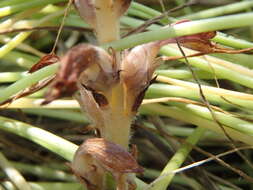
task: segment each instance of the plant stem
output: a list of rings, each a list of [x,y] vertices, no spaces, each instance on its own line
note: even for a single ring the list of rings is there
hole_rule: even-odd
[[[0,58],[2,57],[13,49],[17,46],[29,36],[32,32],[21,32],[13,38],[6,44],[0,48]],[[34,23],[33,27],[34,27],[38,26],[50,20],[63,14],[63,10],[56,12],[46,16],[41,19],[35,23]],[[0,11],[1,13],[1,9]]]
[[[183,121],[187,123],[191,123],[195,125],[204,127],[217,133],[224,135],[224,133],[218,124],[214,122],[195,115],[184,109],[180,109],[176,107],[162,106],[164,105],[154,104],[146,104],[141,107],[141,113],[144,114],[148,114],[164,116],[171,117],[175,119]],[[249,145],[253,145],[253,141],[251,136],[250,136],[246,133],[242,133],[228,127],[224,126],[225,129],[229,136],[230,136],[236,140],[243,142]]]
[[[14,82],[20,79],[21,79],[21,78],[26,76],[26,73],[24,72],[1,72],[0,75],[0,83],[3,83]]]
[[[80,107],[76,100],[56,100],[50,103],[51,104],[43,105],[42,107],[41,103],[46,99],[28,98],[22,98],[15,101],[7,107],[11,109],[12,108],[16,109],[18,108],[22,109],[23,108],[34,108],[59,109],[80,109]]]
[[[0,7],[2,7],[14,5],[20,3],[26,2],[28,0],[10,0],[6,1],[0,2]]]
[[[188,62],[195,67],[208,72],[220,78],[221,76],[224,78],[240,84],[245,86],[251,88],[253,87],[253,80],[252,76],[248,76],[253,74],[252,73],[251,71],[245,67],[238,65],[233,64],[233,63],[209,56],[204,56],[208,59],[204,59],[199,57],[187,58]],[[173,45],[169,45],[162,47],[161,51],[164,55],[169,56],[180,56],[182,55],[180,51]],[[181,59],[182,63],[187,61],[185,59]],[[235,71],[235,66],[239,70]],[[184,48],[183,48],[185,52],[185,50],[188,51]],[[247,76],[246,74],[247,71]]]
[[[98,6],[98,10],[96,12],[96,34],[99,44],[103,44],[109,42],[116,41],[114,40],[119,40],[120,35],[119,30],[119,20],[118,16],[115,11],[111,10],[113,9],[111,3],[111,1],[107,0],[100,0],[95,2],[96,9]]]
[[[32,190],[65,190],[70,190],[68,189],[75,190],[80,190],[81,188],[81,184],[77,183],[73,183],[55,182],[29,182],[29,184],[32,188]],[[5,187],[6,190],[17,190],[17,188],[11,183],[7,181],[7,182],[0,183]]]
[[[237,39],[232,36],[219,32],[218,32],[214,39],[211,40],[222,44],[228,46],[236,48],[248,48],[253,47],[253,43],[241,39]],[[161,15],[162,13],[158,11],[140,4],[135,2],[133,2],[131,7],[134,9],[136,9],[140,12],[145,12],[145,15],[149,15],[149,19],[152,19],[153,17]],[[128,23],[133,27],[137,27],[145,22],[143,21],[131,18],[132,20],[132,21]],[[171,18],[173,22],[177,21],[180,19],[170,17],[170,20]],[[147,16],[143,17],[140,18],[146,19]],[[167,24],[169,23],[165,22],[167,21],[161,23]],[[140,16],[141,16],[141,14],[137,14]],[[153,23],[152,27],[154,25]],[[157,27],[159,27],[158,24]],[[137,23],[138,20],[138,25]],[[132,24],[135,23],[134,25]],[[241,5],[240,3],[239,5]],[[136,21],[133,21],[134,20]]]
[[[247,134],[251,136],[253,136],[253,124],[252,124],[249,122],[243,120],[221,112],[215,111],[215,116],[216,114],[217,119],[221,124],[225,125],[230,128],[232,128],[242,133]],[[213,119],[209,110],[205,107],[203,107],[191,104],[181,104],[182,107],[186,110],[192,113],[207,119],[212,120],[214,120]]]
[[[196,21],[186,22],[179,24],[166,28],[162,28],[158,30],[140,33],[132,35],[115,42],[108,43],[102,46],[105,48],[112,47],[117,50],[122,50],[128,48],[133,47],[140,44],[147,43],[153,41],[166,39],[181,36],[194,34],[204,32],[221,30],[241,27],[248,26],[252,25],[253,13],[242,13],[244,14],[239,14],[208,19],[205,19]]]
[[[27,173],[30,174],[46,179],[54,180],[58,180],[65,181],[74,182],[75,180],[74,176],[65,172],[61,170],[54,169],[44,166],[37,165],[31,164],[27,164],[19,162],[11,162],[11,163],[16,169],[22,173],[27,174]]]
[[[192,78],[192,73],[190,71],[182,69],[163,69],[165,70],[160,69],[158,70],[156,70],[155,73],[156,74],[167,77],[170,77],[176,79],[188,79]],[[213,75],[212,74],[202,70],[196,69],[195,72],[198,77],[198,78],[203,79],[213,79]]]
[[[74,153],[75,153],[78,147],[78,146],[64,139],[44,130],[33,126],[29,124],[25,123],[15,120],[0,116],[0,130],[2,130],[16,134],[32,141],[42,146],[69,161],[73,160]],[[146,185],[145,183],[140,180],[136,178],[135,180],[138,186],[137,190],[142,190]],[[44,188],[47,189],[51,189],[49,188]]]
[[[29,114],[35,115],[39,115],[49,117],[58,119],[62,119],[76,122],[86,124],[88,123],[88,119],[82,114],[80,112],[68,110],[61,110],[43,109],[22,109],[23,112]]]
[[[235,48],[239,48],[243,49],[244,48],[248,48],[253,47],[253,43],[251,42],[245,41],[247,40],[238,39],[232,36],[229,36],[223,33],[219,32],[218,33],[212,40],[213,41],[227,46]]]
[[[177,169],[181,166],[188,156],[192,149],[192,146],[190,145],[195,145],[205,133],[206,129],[199,127],[197,127],[193,132],[186,140],[187,143],[185,143],[180,147],[167,164],[165,168],[163,170],[158,178],[145,189],[146,190],[166,190],[166,189],[170,183],[173,178],[175,174],[172,174],[171,172],[176,169]]]
[[[192,88],[186,88],[174,85],[156,84],[154,84],[150,86],[148,92],[147,90],[146,96],[149,98],[168,97],[183,97],[191,99],[200,101],[201,99],[197,90]],[[217,89],[217,94],[212,91],[207,92],[209,93],[205,93],[205,95],[208,101],[212,103],[217,104],[228,107],[229,106],[230,108],[233,104],[249,109],[253,109],[253,105],[252,101],[248,100],[243,100],[239,98],[226,98],[226,100],[224,100],[219,92],[219,88],[212,88]]]
[[[213,8],[202,11],[196,12],[198,13],[188,14],[188,15],[177,18],[177,19],[181,20],[182,19],[187,19],[191,20],[202,19],[206,18],[215,17],[227,14],[236,13],[234,12],[244,11],[248,9],[249,7],[253,7],[253,2],[251,1],[245,1],[243,2],[233,3],[223,6]]]
[[[6,100],[10,97],[22,90],[32,85],[49,76],[54,74],[58,66],[58,64],[54,64],[49,66],[48,66],[37,71],[23,78],[9,86],[1,91],[0,98],[0,102],[2,102]]]
[[[65,1],[66,0],[42,0],[44,1],[38,0],[21,0],[20,3],[17,4],[15,1],[11,3],[12,5],[0,8],[0,17],[2,17],[10,15],[20,11],[29,9],[37,7],[44,6],[48,4],[57,3]]]
[[[210,86],[202,85],[202,90],[203,88],[204,93],[210,93],[225,97],[229,97],[236,98],[243,100],[248,100],[252,101],[253,99],[253,95],[241,92],[234,91],[221,88],[214,87]],[[157,81],[171,84],[180,86],[186,88],[193,89],[197,91],[198,89],[198,87],[196,83],[189,82],[171,78],[162,76],[158,76],[157,79]]]
[[[15,185],[20,190],[31,190],[31,188],[30,186],[23,177],[9,162],[1,152],[0,153],[0,166],[9,178]]]
[[[127,150],[128,148],[128,143],[130,134],[131,118],[124,113],[124,97],[122,84],[118,84],[113,86],[110,94],[108,98],[110,106],[109,114],[105,121],[105,128],[104,133],[101,134],[104,138],[110,141],[120,145]],[[96,12],[96,27],[95,27],[97,39],[101,45],[105,43],[114,41],[119,40],[120,36],[119,29],[119,16],[117,13],[116,7],[113,7],[110,0],[100,0],[95,2],[95,6],[100,8]],[[116,61],[117,69],[120,70],[121,66],[120,54],[117,51],[116,56]]]
[[[128,147],[130,135],[130,130],[132,119],[133,118],[125,113],[124,112],[124,102],[123,97],[124,99],[123,90],[121,84],[118,84],[117,86],[112,89],[112,96],[109,102],[111,103],[110,108],[111,108],[110,113],[106,119],[105,130],[105,138],[108,140],[120,145],[126,149],[128,151]]]
[[[33,141],[34,142],[43,146],[55,153],[59,155],[67,160],[71,161],[74,155],[74,154],[78,147],[74,144],[66,140],[55,135],[44,130],[22,122],[4,117],[0,117],[0,129],[3,130],[13,133]]]

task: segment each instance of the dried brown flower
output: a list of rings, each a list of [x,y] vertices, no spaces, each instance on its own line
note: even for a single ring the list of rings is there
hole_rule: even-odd
[[[114,143],[108,141],[102,138],[91,138],[93,139],[88,139],[80,146],[75,155],[71,167],[74,173],[77,177],[88,189],[95,190],[101,190],[104,188],[103,185],[105,173],[103,172],[110,172],[118,183],[117,186],[122,186],[121,181],[122,176],[127,173],[139,173],[143,172],[143,168],[139,166],[134,157],[128,152],[120,146]],[[134,183],[131,178],[126,179],[131,187]]]
[[[99,87],[104,88],[104,85],[99,85],[98,80],[106,80],[107,73],[113,72],[112,69],[111,57],[102,49],[92,45],[86,44],[80,44],[75,46],[69,50],[61,60],[60,63],[59,69],[57,73],[53,83],[51,86],[51,90],[47,93],[46,98],[44,104],[49,103],[55,99],[66,96],[72,96],[77,90],[77,82],[82,72],[83,73],[82,81],[83,80],[85,81],[87,86],[92,86],[95,90],[99,89]],[[87,70],[84,75],[83,71]]]

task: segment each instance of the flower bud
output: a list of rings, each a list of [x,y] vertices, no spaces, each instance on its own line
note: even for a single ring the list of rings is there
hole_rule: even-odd
[[[155,42],[150,43],[146,44],[135,47],[130,52],[126,53],[125,57],[122,62],[122,66],[121,79],[123,83],[124,89],[125,100],[124,105],[126,113],[131,114],[135,114],[135,113],[140,105],[143,98],[144,94],[152,79],[152,76],[155,69],[159,64],[155,63],[155,58],[160,48],[159,43]]]

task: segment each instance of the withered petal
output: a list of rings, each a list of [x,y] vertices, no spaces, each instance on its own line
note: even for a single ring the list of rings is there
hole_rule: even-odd
[[[80,92],[80,96],[76,95],[76,99],[77,99],[83,111],[85,111],[88,115],[89,118],[95,126],[96,128],[100,128],[102,131],[102,129],[104,125],[104,119],[103,114],[99,106],[99,105],[94,98],[91,91],[87,90],[80,84],[78,84],[78,87]]]
[[[117,11],[119,17],[123,15],[128,9],[130,5],[132,0],[114,0],[115,11]]]
[[[39,60],[39,62],[32,66],[28,72],[31,73],[32,73],[46,66],[59,62],[60,59],[57,55],[53,54],[49,54],[44,56]]]
[[[94,54],[95,56],[92,63],[89,68],[83,72],[79,78],[80,83],[84,84],[87,87],[93,89],[93,92],[99,93],[104,95],[104,94],[100,92],[104,92],[109,91],[109,90],[113,85],[119,81],[118,73],[113,57],[108,54],[104,49],[94,46],[93,45]]]
[[[53,81],[50,89],[46,95],[46,99],[45,102],[48,103],[58,98],[68,96],[72,96],[77,90],[77,86],[76,84],[80,74],[92,64],[96,58],[96,51],[94,50],[94,46],[87,44],[80,44],[78,45],[73,47],[62,57],[60,61],[60,65],[55,78]]]
[[[74,2],[75,6],[79,13],[82,19],[83,18],[89,25],[93,26],[93,28],[95,27],[96,19],[96,14],[95,9],[94,0],[74,0]]]
[[[82,150],[89,154],[95,159],[106,169],[113,173],[139,173],[143,172],[143,168],[138,165],[138,164],[132,155],[123,148],[120,146],[114,143],[108,141],[102,138],[91,138],[93,139],[88,139],[80,146],[80,150]]]

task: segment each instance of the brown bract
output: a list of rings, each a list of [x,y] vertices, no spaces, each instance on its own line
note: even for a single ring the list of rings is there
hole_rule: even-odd
[[[53,54],[49,54],[47,55],[46,55],[39,60],[39,62],[32,66],[28,72],[31,73],[32,73],[46,66],[59,62],[60,58],[57,55]]]
[[[46,100],[42,103],[46,104],[49,103],[55,99],[66,96],[72,96],[77,90],[77,86],[76,84],[79,77],[82,72],[92,64],[95,62],[96,58],[96,51],[94,50],[94,46],[87,44],[82,44],[75,46],[68,51],[62,59],[61,57],[59,69],[53,82],[50,90],[46,95]]]
[[[185,47],[191,48],[191,49],[203,52],[204,53],[212,51],[213,47],[214,49],[215,44],[210,41],[210,40],[216,36],[216,31],[212,31],[210,32],[206,32],[190,35],[172,38],[167,40],[162,40],[161,43],[177,43],[177,42],[181,45]],[[172,26],[186,22],[190,22],[190,20],[182,20],[177,22],[176,22],[171,25]],[[167,27],[169,27],[168,25]]]
[[[139,173],[143,172],[143,168],[140,167],[132,155],[120,146],[114,143],[108,141],[102,138],[94,138],[90,139],[87,139],[79,148],[85,151],[85,153],[89,154],[96,160],[104,167],[109,171],[113,173]]]
[[[153,73],[158,64],[156,64],[155,59],[160,48],[159,43],[155,42],[150,43],[141,45],[134,48],[130,51],[126,53],[122,61],[122,66],[121,79],[123,83],[125,99],[124,105],[126,110],[126,112],[135,114],[144,96],[144,94],[151,81]]]
[[[108,141],[102,138],[94,138],[90,139],[87,139],[78,149],[74,157],[71,167],[74,173],[81,182],[85,184],[88,189],[101,190],[103,184],[103,180],[104,172],[110,172],[114,177],[118,184],[120,183],[121,177],[126,173],[139,173],[143,172],[143,168],[139,166],[134,157],[122,147],[114,143]],[[134,182],[129,179],[129,185],[133,185]]]

